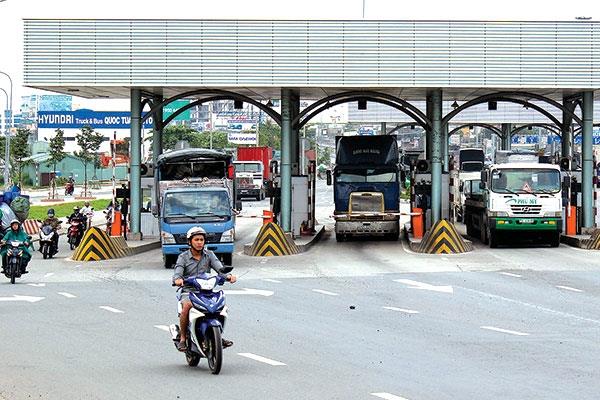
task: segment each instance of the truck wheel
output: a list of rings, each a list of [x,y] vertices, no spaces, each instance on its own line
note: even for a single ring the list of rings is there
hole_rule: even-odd
[[[488,229],[487,235],[486,235],[488,239],[490,248],[497,248],[499,240],[498,239],[498,233],[494,231],[492,231]]]
[[[482,225],[480,228],[480,238],[482,243],[486,245],[488,244],[487,227],[487,225]]]
[[[168,269],[173,268],[175,263],[176,263],[176,258],[172,255],[163,255],[164,267]]]
[[[232,257],[233,255],[229,253],[224,253],[226,254],[222,254],[222,261],[224,265],[231,266],[232,264]]]
[[[561,235],[560,233],[551,233],[550,240],[549,244],[550,244],[551,247],[559,247],[560,243]]]

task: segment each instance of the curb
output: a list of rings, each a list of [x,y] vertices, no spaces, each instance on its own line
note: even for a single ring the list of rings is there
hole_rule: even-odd
[[[131,246],[129,248],[129,252],[130,252],[129,256],[131,256],[139,254],[156,249],[158,249],[161,247],[161,243],[159,239],[152,239],[152,240],[145,243],[141,245],[135,247]]]
[[[319,241],[325,231],[325,225],[320,225],[316,227],[317,233],[306,243],[296,245],[300,253],[307,251],[311,247]],[[243,255],[251,256],[252,247],[254,243],[244,243]]]

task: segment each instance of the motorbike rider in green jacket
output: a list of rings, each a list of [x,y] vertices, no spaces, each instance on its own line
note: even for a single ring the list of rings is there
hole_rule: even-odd
[[[27,235],[22,228],[19,220],[15,219],[10,222],[10,227],[7,231],[1,242],[2,246],[0,250],[0,255],[2,258],[2,268],[4,272],[7,263],[6,256],[8,247],[7,244],[11,241],[19,241],[24,243],[20,246],[23,251],[21,258],[21,274],[27,273],[26,267],[31,258],[30,240],[28,235]]]

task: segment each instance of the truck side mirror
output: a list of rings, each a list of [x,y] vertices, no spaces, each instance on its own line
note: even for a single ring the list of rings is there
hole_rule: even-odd
[[[242,201],[240,200],[236,200],[235,205],[235,209],[239,211],[243,210],[242,209]]]
[[[332,185],[332,180],[331,171],[329,170],[327,170],[326,175],[326,179],[327,185]]]
[[[481,181],[479,183],[479,187],[481,190],[485,190],[485,182]]]
[[[154,217],[158,217],[158,207],[156,205],[152,205],[151,208],[151,212]]]
[[[459,187],[459,192],[464,192],[464,181],[462,182],[460,182]]]
[[[407,175],[405,170],[401,170],[400,174],[401,186],[402,188],[406,188],[406,175]]]

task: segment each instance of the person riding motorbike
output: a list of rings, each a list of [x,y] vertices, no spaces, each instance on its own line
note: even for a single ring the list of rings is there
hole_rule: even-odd
[[[90,206],[90,202],[85,200],[84,207],[81,208],[80,213],[84,218],[85,226],[86,230],[90,228],[92,223],[92,220],[94,212],[93,207]]]
[[[42,225],[51,225],[55,233],[53,238],[54,253],[58,252],[58,229],[60,229],[61,221],[57,218],[56,218],[54,209],[50,208],[47,212],[47,218],[43,221]],[[39,251],[42,251],[41,247]]]
[[[78,206],[74,206],[73,209],[73,213],[68,217],[68,221],[70,224],[72,220],[76,220],[81,223],[83,222],[83,217]]]
[[[231,274],[223,275],[219,272],[223,266],[219,260],[213,252],[205,248],[206,236],[206,231],[201,227],[193,227],[188,230],[186,235],[190,249],[180,254],[176,263],[172,280],[174,285],[181,287],[181,296],[182,310],[180,316],[180,341],[177,347],[179,351],[185,352],[187,349],[187,332],[189,321],[189,312],[192,307],[192,303],[189,299],[189,288],[184,286],[184,279],[197,276],[202,273],[210,273],[211,268],[224,277],[226,281],[233,283],[237,280],[236,276]],[[233,341],[222,339],[224,349],[233,345]]]
[[[19,220],[13,219],[10,223],[10,229],[6,233],[1,243],[0,255],[2,258],[2,272],[4,273],[7,263],[6,255],[8,250],[7,245],[10,241],[18,241],[22,242],[21,249],[23,252],[21,256],[21,274],[25,274],[29,272],[26,269],[27,265],[31,258],[30,241],[28,236],[22,228]]]

